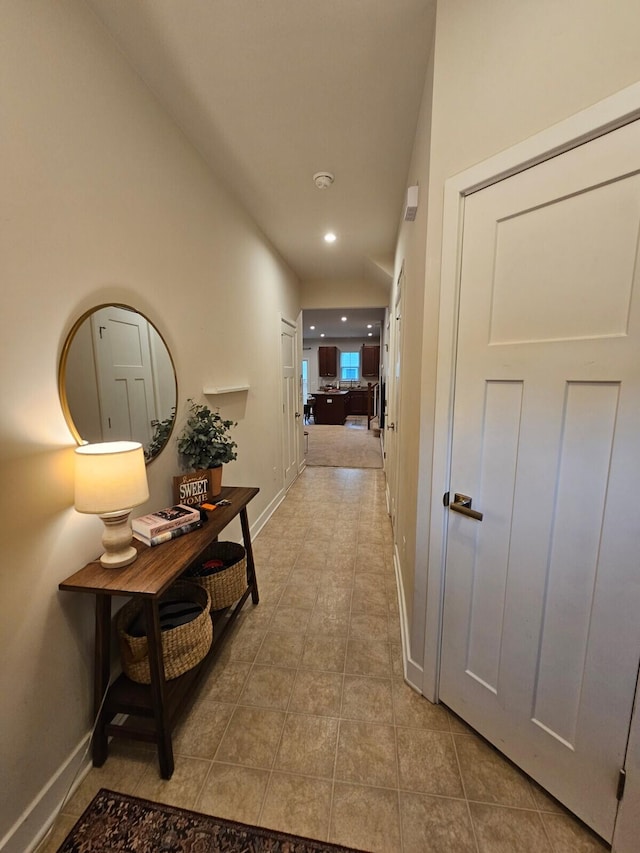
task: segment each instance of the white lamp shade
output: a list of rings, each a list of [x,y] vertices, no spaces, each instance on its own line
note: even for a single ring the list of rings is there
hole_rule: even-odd
[[[142,446],[139,442],[119,441],[84,445],[75,449],[75,508],[79,513],[102,514],[129,509],[145,502],[149,496],[144,455]]]

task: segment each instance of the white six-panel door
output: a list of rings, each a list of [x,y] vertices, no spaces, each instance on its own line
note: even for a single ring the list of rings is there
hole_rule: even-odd
[[[145,318],[134,311],[117,306],[109,306],[91,314],[92,331],[97,372],[103,440],[124,439],[138,441],[146,447],[151,440],[153,432],[152,421],[157,418],[152,369],[152,362],[149,335],[149,325]]]
[[[452,511],[449,515],[440,689],[440,698],[606,839],[611,839],[617,806],[616,788],[624,757],[640,653],[640,505],[636,496],[640,482],[640,303],[638,242],[640,230],[640,122],[635,122],[468,197],[465,201],[451,472],[451,503],[456,492],[468,495],[482,520]]]

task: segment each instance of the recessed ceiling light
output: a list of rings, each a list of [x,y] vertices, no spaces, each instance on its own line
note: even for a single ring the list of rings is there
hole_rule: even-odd
[[[337,238],[334,232],[329,232],[324,235],[324,238],[325,242],[330,243],[334,243]]]
[[[373,334],[374,333],[370,332],[369,331],[368,336],[373,336]]]
[[[325,337],[325,333],[321,333],[320,336],[320,337],[324,338],[322,337]]]
[[[344,317],[341,317],[341,321],[344,322],[348,321],[346,316],[342,316]]]
[[[316,326],[315,328],[315,325],[311,325],[309,328],[311,329],[309,330],[315,330]]]
[[[372,328],[372,324],[367,324],[367,328],[370,329]]]

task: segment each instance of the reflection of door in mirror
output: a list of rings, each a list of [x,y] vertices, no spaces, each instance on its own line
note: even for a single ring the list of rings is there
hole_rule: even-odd
[[[144,447],[151,441],[151,421],[157,419],[151,371],[151,360],[149,334],[149,324],[141,315],[111,305],[93,314],[91,320],[103,440],[110,440],[112,436],[140,442]]]
[[[159,334],[145,318],[136,312],[120,306],[106,306],[93,312],[90,323],[83,323],[77,330],[67,356],[65,376],[66,395],[75,426],[82,439],[90,442],[125,439],[139,441],[146,447],[153,437],[153,421],[169,416],[175,403],[175,378],[170,356]]]

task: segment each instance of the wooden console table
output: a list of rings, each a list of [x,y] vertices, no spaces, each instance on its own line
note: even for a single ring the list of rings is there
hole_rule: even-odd
[[[102,766],[107,757],[109,736],[122,736],[156,743],[161,775],[165,779],[171,778],[174,768],[171,732],[186,699],[213,661],[223,640],[249,595],[255,605],[259,598],[246,506],[260,490],[254,487],[224,487],[220,496],[232,503],[208,513],[208,520],[202,528],[169,542],[150,548],[133,540],[139,555],[134,563],[122,569],[103,568],[98,561],[92,562],[59,584],[60,590],[95,594],[94,716],[97,720],[92,746],[93,766]],[[206,558],[207,548],[237,515],[240,519],[247,562],[247,588],[233,608],[212,617],[214,621],[214,638],[210,651],[201,663],[176,679],[165,681],[157,600],[185,570]],[[136,597],[141,600],[146,621],[151,679],[151,685],[136,684],[122,674],[109,686],[111,666],[112,596]],[[113,722],[118,714],[128,715],[124,722]]]

